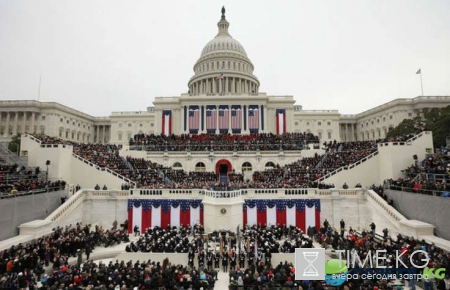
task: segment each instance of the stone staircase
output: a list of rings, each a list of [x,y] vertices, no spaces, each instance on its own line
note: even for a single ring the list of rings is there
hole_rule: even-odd
[[[7,164],[15,164],[19,165],[19,167],[23,166],[27,167],[28,165],[28,157],[26,156],[19,156],[8,149],[8,146],[9,142],[0,142],[0,156],[3,160],[1,161]]]

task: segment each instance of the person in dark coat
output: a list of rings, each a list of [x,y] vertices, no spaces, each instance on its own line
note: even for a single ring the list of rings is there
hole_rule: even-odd
[[[222,262],[223,270],[224,272],[228,272],[228,253],[227,255],[226,250],[222,256]]]
[[[78,249],[77,252],[77,264],[79,268],[82,263],[82,250]]]
[[[220,267],[220,253],[218,252],[217,251],[214,257],[215,267],[217,269],[221,268]]]

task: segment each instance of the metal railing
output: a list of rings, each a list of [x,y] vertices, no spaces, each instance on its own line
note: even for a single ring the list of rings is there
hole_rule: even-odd
[[[136,186],[136,183],[128,178],[106,167],[102,167],[89,161],[78,155],[74,153],[72,153],[72,156],[76,158],[77,160],[81,161],[90,166],[100,171],[105,171],[120,179],[133,186]]]
[[[389,188],[389,189],[394,190],[412,193],[417,194],[422,194],[434,196],[440,196],[444,193],[449,191],[440,190],[426,189],[417,189],[409,187],[399,186],[394,185],[390,185]]]
[[[27,196],[29,195],[40,194],[55,191],[64,190],[65,188],[65,186],[61,186],[63,185],[59,186],[44,188],[39,188],[31,190],[18,192],[14,193],[0,193],[0,199],[5,199],[14,198],[22,196]]]

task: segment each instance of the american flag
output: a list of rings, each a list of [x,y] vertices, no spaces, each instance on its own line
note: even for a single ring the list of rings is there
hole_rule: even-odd
[[[234,129],[241,129],[242,118],[241,109],[239,108],[233,108],[231,112],[231,128]]]
[[[199,109],[197,108],[193,109],[190,109],[189,112],[189,129],[192,130],[199,130]]]
[[[215,106],[211,108],[209,107],[207,107],[206,114],[206,127],[207,131],[210,130],[214,130],[215,132],[217,125],[217,112]]]
[[[249,129],[259,129],[259,120],[260,116],[259,114],[259,110],[257,107],[255,108],[250,107],[249,110],[249,114],[248,119]]]
[[[219,129],[222,130],[228,130],[229,116],[229,112],[228,108],[219,108]]]

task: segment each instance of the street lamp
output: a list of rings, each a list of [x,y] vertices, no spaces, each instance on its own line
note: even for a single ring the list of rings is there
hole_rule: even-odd
[[[46,170],[47,168],[46,173],[46,184],[48,184],[49,167],[49,166],[51,163],[50,159],[49,161],[48,159],[46,162]]]

